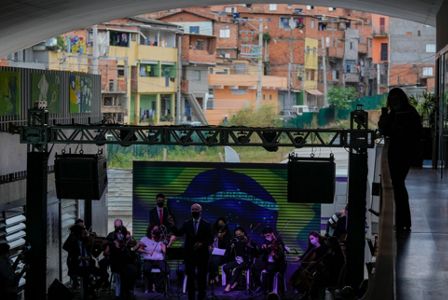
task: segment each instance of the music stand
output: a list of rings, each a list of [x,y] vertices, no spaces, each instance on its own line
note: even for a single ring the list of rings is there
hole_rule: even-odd
[[[167,248],[166,257],[167,261],[171,260],[173,261],[177,261],[177,265],[176,272],[178,284],[177,285],[177,296],[179,300],[181,296],[181,286],[182,282],[179,277],[180,273],[180,266],[182,259],[183,261],[185,257],[184,248],[182,247],[176,247],[174,248]],[[184,271],[184,277],[185,275],[185,269]]]

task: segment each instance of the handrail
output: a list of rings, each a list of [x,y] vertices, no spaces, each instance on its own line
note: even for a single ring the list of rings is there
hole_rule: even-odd
[[[394,300],[396,297],[395,263],[396,251],[396,243],[393,226],[394,222],[394,195],[390,175],[387,155],[389,146],[389,142],[386,140],[382,153],[381,164],[381,209],[379,223],[378,252],[376,258],[375,271],[369,279],[368,289],[362,300]]]

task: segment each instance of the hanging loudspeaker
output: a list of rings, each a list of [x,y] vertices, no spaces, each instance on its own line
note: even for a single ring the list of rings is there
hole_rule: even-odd
[[[316,158],[312,157],[306,158],[300,158],[290,154],[288,164],[288,202],[305,203],[333,203],[335,190],[335,168],[334,157],[326,158]]]
[[[96,154],[95,155],[85,154],[64,154],[60,155],[56,155],[55,162],[55,175],[56,191],[58,199],[75,199],[98,200],[100,199],[107,185],[107,169],[106,160],[104,156]]]

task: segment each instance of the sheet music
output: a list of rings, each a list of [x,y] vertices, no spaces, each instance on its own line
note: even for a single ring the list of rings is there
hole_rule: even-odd
[[[223,256],[225,255],[226,249],[214,248],[213,247],[212,254],[212,255]]]

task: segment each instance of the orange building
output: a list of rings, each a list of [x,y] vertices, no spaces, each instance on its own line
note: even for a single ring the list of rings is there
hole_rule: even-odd
[[[209,79],[210,87],[213,88],[214,96],[214,103],[213,108],[206,109],[205,114],[210,125],[217,125],[222,123],[225,117],[229,118],[242,109],[246,107],[256,107],[257,78],[251,75],[247,75],[233,74],[229,75],[221,74],[210,74]],[[279,111],[279,91],[287,89],[287,79],[284,77],[268,76],[262,76],[262,96],[261,105],[270,105]]]

